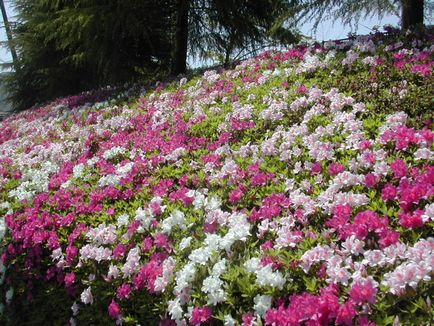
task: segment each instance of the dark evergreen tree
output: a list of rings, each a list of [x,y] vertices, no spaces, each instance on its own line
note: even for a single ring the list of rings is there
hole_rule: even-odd
[[[14,3],[18,18],[17,26],[14,31],[14,43],[17,49],[19,69],[7,75],[5,83],[15,108],[23,109],[39,102],[109,84],[118,83],[153,74],[157,71],[169,71],[168,66],[171,59],[171,31],[173,11],[172,1],[110,0],[89,1],[85,0],[74,1],[70,0],[15,0]]]
[[[288,11],[292,1],[284,0],[110,0],[14,0],[18,21],[14,34],[14,43],[17,49],[17,69],[6,77],[6,85],[16,108],[26,108],[36,103],[100,86],[154,76],[156,72],[177,74],[185,72],[187,67],[187,54],[202,57],[215,53],[226,65],[238,54],[257,50],[261,47],[278,42],[291,42],[297,40],[297,34],[282,21],[283,14]]]

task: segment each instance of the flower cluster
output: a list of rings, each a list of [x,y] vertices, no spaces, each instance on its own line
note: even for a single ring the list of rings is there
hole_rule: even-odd
[[[86,95],[64,99],[36,109],[11,116],[0,123],[0,238],[1,242],[0,293],[6,309],[2,318],[24,323],[17,311],[30,312],[33,303],[45,293],[46,307],[63,305],[54,313],[60,324],[191,325],[354,325],[390,324],[396,316],[405,322],[426,324],[433,318],[429,298],[434,288],[434,203],[433,131],[431,122],[421,121],[419,113],[432,94],[423,92],[432,85],[432,34],[411,34],[418,42],[409,42],[410,35],[385,36],[378,33],[345,42],[293,46],[282,52],[269,51],[239,64],[233,70],[207,71],[203,76],[159,87],[135,100],[93,103],[100,98]]]

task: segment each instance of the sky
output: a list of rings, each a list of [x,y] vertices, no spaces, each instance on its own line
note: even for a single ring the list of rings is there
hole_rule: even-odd
[[[12,58],[9,50],[3,47],[0,47],[0,64],[12,61]],[[6,41],[7,39],[6,33],[4,28],[4,24],[2,16],[0,14],[0,41]],[[5,5],[8,16],[8,21],[13,21],[13,14],[14,16],[12,9],[10,5],[11,1],[9,0],[4,0]]]

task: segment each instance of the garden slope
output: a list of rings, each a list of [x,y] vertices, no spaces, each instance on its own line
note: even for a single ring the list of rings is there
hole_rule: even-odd
[[[116,103],[102,102],[84,106],[75,105],[68,99],[9,117],[0,124],[0,203],[2,252],[0,295],[4,302],[2,322],[13,325],[105,325],[110,324],[141,325],[325,325],[332,324],[349,325],[426,324],[434,318],[432,305],[434,253],[434,183],[432,113],[434,36],[428,32],[402,35],[391,30],[388,37],[376,34],[342,43],[293,47],[283,52],[268,52],[239,64],[234,70],[205,72],[202,77],[162,86],[136,99]]]

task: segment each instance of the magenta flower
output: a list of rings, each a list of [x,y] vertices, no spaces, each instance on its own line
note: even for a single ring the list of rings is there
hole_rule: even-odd
[[[400,179],[407,175],[407,167],[404,161],[400,159],[398,159],[393,162],[392,162],[390,166],[394,174],[394,176],[396,179]]]
[[[317,162],[312,165],[311,170],[312,174],[318,174],[322,172],[322,167],[320,162]]]
[[[114,319],[117,319],[121,314],[121,308],[117,302],[113,300],[112,301],[109,306],[108,309],[109,316]]]
[[[255,319],[252,313],[247,313],[242,316],[242,326],[253,326],[254,324]]]
[[[128,299],[130,296],[132,292],[132,288],[129,284],[125,283],[118,287],[117,292],[117,297],[120,299]]]
[[[76,277],[75,273],[71,272],[66,274],[64,279],[65,283],[66,286],[69,287],[73,284],[75,283]]]
[[[345,171],[345,166],[339,163],[331,163],[329,166],[328,171],[331,176],[334,176],[344,171]]]
[[[377,183],[377,179],[375,175],[371,173],[368,173],[365,177],[365,183],[366,187],[371,188],[375,187],[376,183]]]
[[[340,306],[336,319],[336,323],[343,325],[350,326],[354,325],[353,324],[353,319],[356,315],[357,313],[355,309],[354,303],[351,301],[347,301],[347,302]]]
[[[390,184],[386,184],[383,188],[382,191],[382,195],[381,195],[383,200],[395,200],[396,198],[397,192],[397,188],[394,186]]]
[[[210,307],[205,306],[205,307],[194,307],[189,320],[190,324],[197,326],[197,325],[201,325],[204,323],[206,323],[211,320],[212,316],[212,310]]]
[[[349,293],[350,299],[356,304],[367,302],[371,304],[374,304],[376,300],[377,289],[373,287],[371,282],[370,281],[362,282],[364,281],[360,282],[356,282],[352,287]]]

